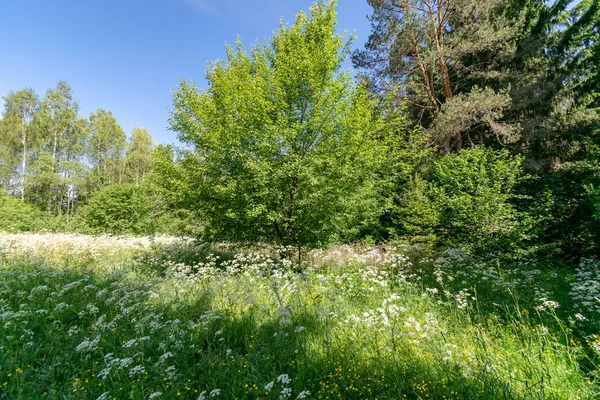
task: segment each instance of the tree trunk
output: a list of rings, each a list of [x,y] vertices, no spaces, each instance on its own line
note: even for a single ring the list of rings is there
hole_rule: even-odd
[[[21,200],[24,201],[25,185],[26,168],[27,146],[26,129],[24,124],[23,123],[22,129],[21,142],[23,150],[22,156],[21,167]]]
[[[52,154],[53,164],[53,172],[55,172],[56,160],[57,139],[57,134],[55,131],[53,141],[53,150]]]

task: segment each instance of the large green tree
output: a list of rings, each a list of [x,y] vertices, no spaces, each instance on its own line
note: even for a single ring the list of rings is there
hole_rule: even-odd
[[[182,141],[195,147],[183,163],[188,170],[189,189],[193,194],[188,207],[199,210],[206,223],[206,234],[225,239],[268,241],[297,245],[313,245],[351,236],[375,219],[381,208],[374,189],[376,164],[382,157],[383,146],[373,139],[380,127],[367,92],[362,86],[356,86],[349,74],[339,70],[351,44],[336,32],[335,2],[318,1],[311,7],[309,17],[300,11],[291,27],[282,24],[268,44],[257,44],[247,53],[238,40],[235,48],[227,47],[227,60],[213,63],[205,74],[209,89],[202,91],[182,80],[174,95],[174,108],[170,124]]]
[[[125,156],[125,167],[128,180],[138,185],[143,181],[152,168],[153,158],[153,143],[150,135],[146,128],[140,127],[135,127],[133,130],[131,139],[128,145],[127,152]]]
[[[1,118],[0,123],[0,188],[4,193],[11,193],[15,187],[14,175],[15,177],[20,161],[19,149],[20,145],[18,138],[13,129],[14,125],[12,120],[9,118]]]
[[[523,132],[515,150],[526,155],[524,166],[538,178],[523,189],[533,197],[545,192],[549,203],[544,212],[548,217],[542,227],[541,237],[546,242],[554,244],[564,254],[578,257],[589,253],[600,254],[600,231],[595,216],[595,188],[600,187],[600,57],[600,0],[559,0],[547,2],[541,0],[515,1],[511,5],[511,10],[528,16],[520,32],[516,55],[510,64],[513,107],[509,116],[522,122]]]
[[[518,134],[518,126],[503,120],[504,112],[510,107],[510,98],[507,92],[508,86],[502,75],[502,62],[514,54],[518,21],[504,16],[504,0],[367,0],[374,10],[371,17],[372,31],[364,50],[356,51],[353,56],[354,65],[364,70],[372,92],[396,96],[397,102],[405,104],[414,121],[425,128],[432,142],[440,144],[446,153],[453,147],[458,152],[462,149],[464,140],[471,145],[479,143],[491,137],[506,142],[514,141]]]
[[[123,175],[123,158],[126,141],[126,136],[123,130],[118,124],[115,118],[111,112],[101,108],[94,113],[90,113],[89,122],[88,151],[90,163],[92,168],[89,179],[88,185],[91,192],[110,184],[121,183]]]
[[[4,98],[5,102],[3,135],[6,135],[6,139],[2,141],[10,145],[15,143],[19,146],[20,158],[20,167],[19,171],[20,177],[18,186],[21,199],[25,200],[25,193],[28,161],[30,153],[37,140],[36,133],[32,123],[35,114],[39,107],[39,100],[37,94],[31,89],[24,89],[15,92],[11,92]]]
[[[30,198],[48,210],[52,210],[59,213],[66,207],[64,200],[66,193],[69,189],[67,181],[68,172],[66,167],[71,166],[68,158],[74,138],[80,132],[76,126],[78,118],[78,104],[73,99],[71,88],[66,82],[60,81],[54,89],[49,89],[40,102],[40,109],[35,113],[34,122],[40,141],[40,151],[34,156],[32,178],[29,183]]]

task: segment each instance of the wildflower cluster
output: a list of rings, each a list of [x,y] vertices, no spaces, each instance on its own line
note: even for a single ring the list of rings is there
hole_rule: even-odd
[[[88,258],[89,266],[72,262],[73,250],[56,241],[61,250],[51,251],[49,259],[24,257],[29,245],[11,245],[10,256],[0,261],[0,373],[0,398],[52,398],[75,397],[98,399],[129,398],[263,398],[278,399],[395,397],[397,393],[415,393],[424,398],[456,398],[458,392],[469,398],[526,397],[542,391],[528,383],[532,376],[544,376],[544,389],[568,398],[592,398],[598,386],[593,383],[594,370],[585,376],[576,362],[583,357],[583,346],[600,353],[600,341],[593,331],[564,344],[560,340],[571,333],[563,322],[558,336],[551,320],[569,308],[562,298],[560,306],[551,296],[556,287],[535,287],[528,306],[539,320],[529,322],[527,309],[519,309],[519,319],[511,314],[512,323],[506,324],[494,312],[485,311],[475,280],[486,286],[494,303],[505,290],[521,290],[543,281],[544,273],[533,268],[517,273],[517,266],[501,268],[454,249],[439,256],[416,258],[411,248],[362,250],[353,258],[351,248],[337,247],[331,253],[312,251],[302,263],[289,257],[289,249],[236,251],[229,254],[193,253],[202,256],[188,263],[184,257],[158,254],[157,247],[132,245],[120,260],[112,247],[118,239],[108,238],[95,249],[107,249],[113,268],[103,269],[106,257]],[[572,281],[571,297],[594,296],[594,264],[583,263]],[[570,316],[575,327],[594,322],[589,303]],[[79,239],[102,242],[105,238]]]

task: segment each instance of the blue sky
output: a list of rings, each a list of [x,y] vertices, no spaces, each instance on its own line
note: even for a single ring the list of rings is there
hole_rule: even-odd
[[[281,17],[291,23],[299,10],[307,10],[314,0],[19,0],[4,2],[0,16],[0,96],[5,96],[9,91],[31,87],[41,96],[60,80],[66,80],[72,87],[75,99],[80,103],[80,115],[85,116],[101,107],[111,110],[124,130],[129,134],[134,126],[146,126],[157,143],[168,143],[176,141],[176,134],[168,130],[167,118],[171,102],[170,93],[180,78],[196,80],[202,87],[206,61],[224,57],[224,43],[233,43],[239,34],[246,48],[258,40],[262,42],[278,27]],[[339,0],[337,9],[340,31],[356,32],[358,37],[353,46],[362,47],[369,34],[370,26],[366,16],[371,12],[366,0]]]

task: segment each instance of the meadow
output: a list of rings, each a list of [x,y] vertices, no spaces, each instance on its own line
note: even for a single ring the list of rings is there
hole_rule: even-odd
[[[291,249],[263,246],[245,247],[172,238],[136,238],[55,234],[0,234],[0,399],[304,399],[591,399],[600,396],[598,380],[600,261],[584,260],[575,268],[550,268],[526,257],[512,260],[499,254],[476,258],[457,248],[434,254],[416,246],[391,245],[383,246],[348,245],[308,252],[299,259]]]

